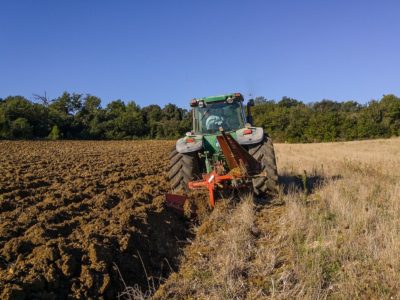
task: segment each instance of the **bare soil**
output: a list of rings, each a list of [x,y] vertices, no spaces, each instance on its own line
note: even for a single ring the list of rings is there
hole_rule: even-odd
[[[50,142],[12,142],[2,141],[0,145],[0,299],[11,299],[115,298],[124,288],[119,271],[127,285],[147,288],[148,282],[146,275],[166,278],[171,271],[176,269],[180,252],[189,236],[186,221],[164,207],[164,194],[170,190],[165,173],[168,168],[168,153],[174,143],[170,141],[142,141],[94,142],[72,141]]]

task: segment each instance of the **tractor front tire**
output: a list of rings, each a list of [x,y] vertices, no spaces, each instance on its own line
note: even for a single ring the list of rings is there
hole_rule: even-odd
[[[173,192],[189,192],[188,184],[189,182],[198,178],[200,174],[200,166],[198,152],[188,153],[183,154],[178,152],[174,147],[169,156],[170,161],[169,170],[168,176],[171,188]]]
[[[264,140],[257,144],[249,146],[249,152],[257,161],[261,163],[261,173],[265,172],[266,176],[257,177],[253,179],[253,187],[254,193],[258,196],[263,196],[270,195],[275,196],[278,191],[278,177],[276,161],[274,149],[272,141],[266,134]]]

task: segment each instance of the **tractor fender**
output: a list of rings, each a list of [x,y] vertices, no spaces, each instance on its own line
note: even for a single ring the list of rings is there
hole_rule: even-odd
[[[237,137],[236,139],[239,144],[243,145],[247,145],[256,144],[262,142],[264,138],[264,132],[263,128],[259,127],[252,127],[250,128],[243,128],[236,131],[236,135]],[[253,131],[249,134],[245,134],[247,130],[249,130]]]
[[[185,137],[180,139],[176,142],[176,148],[177,152],[182,153],[188,153],[197,151],[203,148],[203,141],[202,136],[197,136],[192,138],[195,141],[193,142],[187,142],[187,139],[189,138]]]

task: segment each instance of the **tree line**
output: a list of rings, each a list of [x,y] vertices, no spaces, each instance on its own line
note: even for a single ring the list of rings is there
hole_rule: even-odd
[[[192,121],[190,112],[173,104],[167,104],[162,108],[156,104],[140,107],[133,100],[126,103],[120,100],[115,100],[109,103],[103,108],[101,104],[101,99],[95,96],[64,92],[60,97],[50,100],[45,97],[36,96],[34,102],[21,96],[10,96],[4,99],[0,99],[0,139],[141,139],[148,138],[155,139],[178,138],[191,129]],[[267,99],[263,97],[255,97],[255,106],[253,110],[253,118],[255,125],[263,127],[275,141],[284,142],[313,142],[364,139],[396,136],[400,136],[400,99],[394,95],[385,95],[379,100],[373,100],[363,105],[353,101],[340,102],[329,100],[322,100],[318,102],[306,104],[296,99],[285,97],[278,101]]]
[[[106,139],[175,138],[185,133],[191,125],[191,118],[189,112],[172,104],[167,104],[162,108],[158,105],[151,105],[141,108],[133,101],[126,103],[121,100],[116,100],[109,103],[102,109],[101,104],[101,99],[95,96],[64,92],[61,96],[50,101],[45,97],[37,97],[36,101],[31,101],[21,96],[10,96],[4,99],[0,99],[0,139],[29,139],[36,138],[41,139],[45,138],[52,139]]]
[[[295,99],[284,97],[279,101],[269,100],[262,97],[256,98],[253,116],[255,124],[264,128],[271,135],[274,140],[282,142],[319,142],[342,141],[377,138],[385,138],[400,135],[400,98],[392,95],[385,95],[379,100],[372,100],[363,106],[355,101],[340,102],[329,100],[322,100],[318,102],[306,104]]]

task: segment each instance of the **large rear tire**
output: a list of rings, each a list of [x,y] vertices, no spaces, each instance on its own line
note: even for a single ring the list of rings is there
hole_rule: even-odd
[[[169,156],[170,160],[169,171],[168,176],[170,183],[171,189],[175,192],[189,192],[188,182],[193,180],[198,179],[200,172],[200,163],[199,159],[198,152],[189,153],[183,154],[178,152],[174,147]]]
[[[276,161],[274,149],[272,141],[266,134],[263,141],[257,144],[249,146],[249,152],[255,159],[261,163],[262,171],[260,172],[266,172],[266,176],[257,177],[253,179],[253,189],[255,194],[259,196],[276,195],[278,191],[278,177]]]

